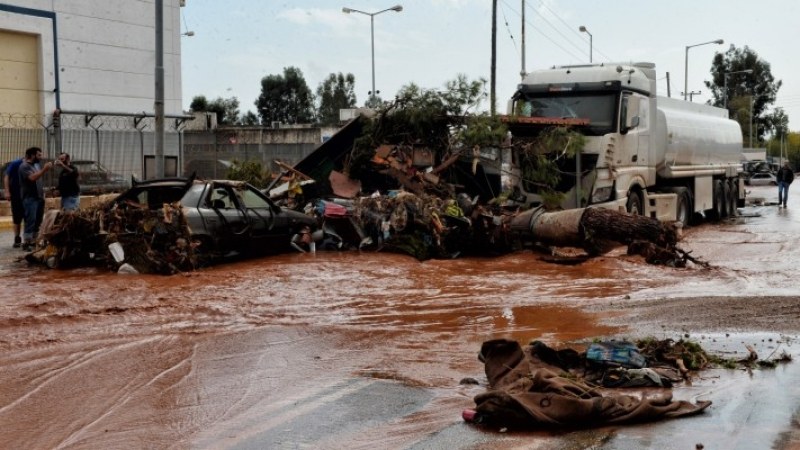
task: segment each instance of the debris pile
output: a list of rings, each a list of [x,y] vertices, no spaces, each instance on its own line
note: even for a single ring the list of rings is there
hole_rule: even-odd
[[[196,248],[198,244],[193,241],[180,205],[176,203],[163,205],[161,209],[151,210],[145,207],[132,205],[119,206],[105,203],[93,207],[73,212],[49,211],[45,216],[36,250],[25,256],[29,262],[43,263],[52,268],[63,268],[87,265],[105,266],[113,270],[131,273],[171,274],[195,269],[199,263]]]

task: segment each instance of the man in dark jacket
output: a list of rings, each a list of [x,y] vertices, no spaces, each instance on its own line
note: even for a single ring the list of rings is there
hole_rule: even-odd
[[[776,175],[778,186],[778,199],[779,207],[782,205],[785,209],[787,206],[788,192],[790,184],[791,184],[794,178],[794,174],[788,162],[785,162],[783,166],[778,171]]]
[[[28,251],[34,250],[34,240],[37,236],[42,220],[45,203],[42,176],[52,168],[52,162],[46,162],[43,167],[39,164],[42,157],[42,149],[35,147],[30,147],[26,151],[24,160],[19,169],[19,176],[24,214],[23,250]]]
[[[74,211],[78,209],[80,204],[80,188],[78,182],[80,175],[77,168],[71,162],[69,153],[61,153],[54,163],[62,168],[58,178],[57,189],[61,198],[61,208],[65,211]]]

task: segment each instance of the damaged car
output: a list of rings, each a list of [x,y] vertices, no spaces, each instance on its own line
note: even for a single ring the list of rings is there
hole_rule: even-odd
[[[193,178],[170,178],[137,182],[128,190],[112,201],[116,208],[132,208],[161,209],[162,205],[179,202],[193,241],[199,244],[198,249],[200,253],[215,257],[239,254],[268,254],[290,251],[293,236],[303,230],[317,231],[318,226],[315,218],[300,212],[280,207],[252,185],[241,181],[221,180],[197,180]]]

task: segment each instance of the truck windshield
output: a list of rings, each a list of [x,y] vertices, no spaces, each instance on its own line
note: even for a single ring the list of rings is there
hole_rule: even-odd
[[[517,100],[515,111],[517,115],[524,117],[534,117],[564,119],[583,119],[588,121],[586,128],[587,134],[596,135],[602,135],[613,131],[614,124],[616,97],[615,93],[586,94],[579,95],[531,95],[523,97]]]

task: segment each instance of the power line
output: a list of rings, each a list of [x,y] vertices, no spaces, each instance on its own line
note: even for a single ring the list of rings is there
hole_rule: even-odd
[[[530,25],[534,30],[552,43],[566,53],[577,60],[582,60],[586,58],[577,56],[569,50],[565,48],[556,41],[542,31],[538,27],[534,27],[532,23],[526,19],[526,24]],[[515,9],[507,4],[505,5],[519,16],[521,17],[520,12]],[[505,1],[502,2],[505,3]]]
[[[564,25],[568,29],[580,39],[581,41],[586,42],[585,37],[580,34],[575,26],[570,25],[560,17],[557,13],[547,6],[547,4],[540,0],[539,5],[546,9]],[[606,58],[606,59],[609,62],[613,60],[605,54],[595,46],[592,45],[594,51]]]
[[[503,15],[503,19],[510,38],[518,55],[519,55],[520,52],[518,48],[512,32],[509,25],[505,12],[501,4],[501,14]]]

